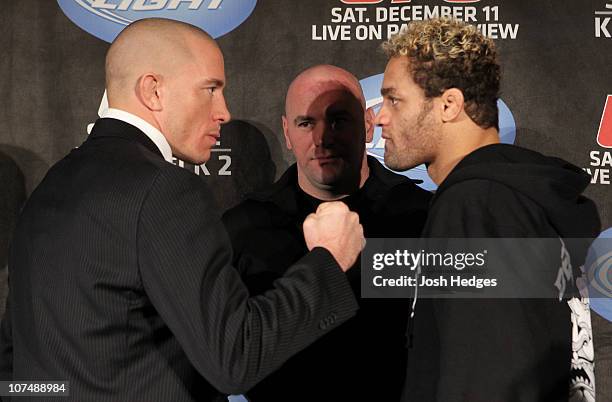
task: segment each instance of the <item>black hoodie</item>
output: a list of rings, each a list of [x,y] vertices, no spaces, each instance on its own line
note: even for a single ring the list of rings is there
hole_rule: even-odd
[[[568,401],[571,376],[592,378],[592,372],[573,372],[571,368],[572,352],[572,338],[571,311],[566,301],[542,300],[421,300],[416,305],[404,401]],[[504,237],[508,238],[535,237],[554,237],[569,238],[596,237],[600,229],[599,217],[594,203],[581,195],[591,178],[580,169],[560,159],[550,157],[512,145],[494,144],[477,149],[462,160],[441,184],[432,201],[422,237]],[[584,261],[586,248],[570,250],[572,261]],[[587,389],[593,379],[589,378],[584,382]]]

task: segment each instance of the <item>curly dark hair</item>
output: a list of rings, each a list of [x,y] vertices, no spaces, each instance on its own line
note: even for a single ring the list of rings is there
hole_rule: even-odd
[[[475,26],[457,20],[439,18],[423,21],[411,22],[406,29],[391,38],[383,44],[383,49],[389,57],[406,56],[410,59],[409,68],[413,79],[424,91],[426,97],[430,98],[440,96],[446,89],[455,88],[461,90],[464,96],[466,112],[474,122],[483,128],[498,127],[498,117],[497,102],[499,95],[501,69],[497,59],[497,53],[493,40],[484,36]]]

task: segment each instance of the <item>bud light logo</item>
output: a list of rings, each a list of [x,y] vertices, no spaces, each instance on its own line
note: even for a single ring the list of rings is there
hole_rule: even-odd
[[[590,247],[585,264],[588,282],[588,293],[590,300],[591,309],[608,320],[612,322],[612,228],[608,228],[607,230],[603,231]]]
[[[379,74],[364,79],[360,81],[366,100],[366,105],[369,109],[371,106],[376,114],[380,110],[383,99],[380,94],[380,90],[383,80],[383,74]],[[501,143],[514,144],[516,136],[516,126],[514,118],[511,112],[505,103],[500,99],[498,102],[500,138]],[[413,179],[423,181],[419,186],[424,189],[430,191],[437,190],[437,185],[429,178],[425,165],[421,165],[400,174]],[[384,164],[384,153],[385,141],[382,137],[382,128],[376,127],[374,133],[373,142],[366,144],[367,154],[376,157],[380,162]]]
[[[58,0],[58,4],[66,16],[79,27],[93,35],[107,42],[112,42],[115,38],[127,25],[137,20],[154,17],[171,19],[185,22],[197,26],[209,33],[212,37],[216,38],[233,30],[243,23],[251,14],[256,6],[257,0]]]

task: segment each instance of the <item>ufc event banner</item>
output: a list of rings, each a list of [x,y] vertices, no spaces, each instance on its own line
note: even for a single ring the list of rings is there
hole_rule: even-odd
[[[222,211],[238,203],[242,196],[277,179],[294,160],[283,139],[281,120],[287,86],[300,71],[315,64],[332,64],[351,71],[361,82],[368,105],[377,111],[382,101],[380,90],[386,59],[379,47],[383,41],[414,21],[441,16],[461,19],[476,25],[483,33],[496,40],[503,68],[501,98],[498,102],[501,140],[559,157],[585,169],[593,177],[585,194],[597,203],[602,221],[602,238],[612,238],[612,0],[291,0],[4,0],[0,17],[0,105],[0,183],[0,269],[6,266],[9,239],[19,207],[44,176],[50,167],[86,139],[92,124],[107,107],[104,84],[104,58],[110,43],[130,22],[152,16],[186,21],[211,33],[224,53],[227,82],[225,93],[233,120],[222,128],[221,137],[206,165],[193,166],[176,159],[175,163],[194,172],[211,185]],[[379,128],[366,146],[367,153],[383,161],[384,142]],[[409,177],[421,180],[423,189],[436,190],[423,165],[404,173]],[[609,254],[599,262],[610,280],[612,259]],[[0,276],[0,299],[4,299],[5,281]],[[602,316],[612,320],[610,310]]]

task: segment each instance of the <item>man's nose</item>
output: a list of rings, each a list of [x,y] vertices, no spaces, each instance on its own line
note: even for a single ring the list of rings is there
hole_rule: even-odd
[[[383,105],[375,116],[374,123],[376,126],[380,126],[387,125],[389,121],[387,111],[385,106]]]
[[[314,145],[318,147],[323,146],[327,146],[333,143],[334,139],[335,131],[330,123],[326,123],[320,127],[315,127],[312,134],[313,136],[313,141]]]
[[[231,115],[227,107],[225,100],[226,99],[222,96],[219,100],[216,106],[216,108],[214,112],[214,119],[222,124],[229,122],[231,119]]]

